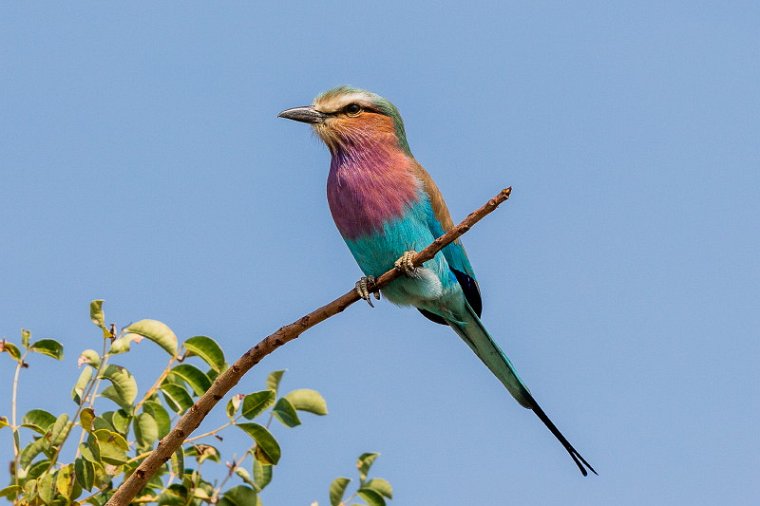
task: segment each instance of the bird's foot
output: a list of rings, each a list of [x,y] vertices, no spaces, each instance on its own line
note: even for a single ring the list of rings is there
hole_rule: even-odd
[[[405,252],[399,259],[395,261],[394,265],[396,269],[408,276],[414,276],[417,269],[414,264],[413,261],[417,254],[417,252],[413,250],[410,250]]]
[[[363,276],[360,280],[356,282],[355,287],[356,292],[363,300],[367,301],[370,307],[375,307],[374,306],[370,297],[374,296],[376,300],[380,300],[380,295],[379,291],[372,293],[371,291],[377,279],[373,276]]]

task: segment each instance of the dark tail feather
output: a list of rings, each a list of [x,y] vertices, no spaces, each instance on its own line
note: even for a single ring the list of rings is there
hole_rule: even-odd
[[[517,401],[523,406],[534,411],[539,418],[563,446],[570,455],[584,476],[588,476],[587,468],[596,475],[598,474],[568,441],[546,414],[533,397],[528,389],[519,377],[514,367],[501,349],[491,337],[473,309],[467,303],[467,311],[461,321],[448,321],[449,324],[471,348],[476,354],[504,385]]]
[[[588,475],[586,468],[596,475],[599,475],[594,469],[580,454],[565,437],[546,414],[529,392],[528,394],[532,404],[531,408],[538,417],[559,441],[570,455],[583,475],[584,476]]]

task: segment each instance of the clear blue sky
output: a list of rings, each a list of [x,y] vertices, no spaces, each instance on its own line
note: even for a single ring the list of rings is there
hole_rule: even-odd
[[[464,238],[485,298],[484,321],[512,357],[534,394],[601,476],[584,479],[556,441],[531,413],[519,407],[451,331],[387,303],[354,306],[263,361],[234,391],[257,391],[269,370],[288,368],[284,388],[313,387],[326,396],[331,413],[291,431],[279,430],[285,456],[263,498],[268,505],[326,503],[330,479],[353,471],[354,458],[363,451],[381,451],[375,473],[393,482],[399,504],[518,504],[525,505],[756,504],[760,493],[760,373],[760,198],[760,9],[757,2],[617,2],[367,3],[303,2],[268,8],[256,3],[5,3],[0,10],[0,335],[16,339],[22,326],[66,344],[63,363],[40,357],[22,377],[23,408],[73,409],[69,396],[80,350],[99,345],[86,311],[89,299],[105,298],[107,319],[121,325],[143,318],[161,319],[184,338],[203,333],[217,338],[232,359],[271,331],[351,287],[360,273],[333,225],[324,197],[329,155],[305,126],[275,118],[280,109],[309,103],[317,92],[345,83],[374,90],[396,103],[404,117],[412,150],[438,182],[457,221],[504,186],[514,186],[513,198]],[[144,380],[159,372],[165,359],[147,343],[122,361]],[[9,411],[10,361],[0,356],[0,413]],[[9,460],[8,430],[0,432],[2,460]]]

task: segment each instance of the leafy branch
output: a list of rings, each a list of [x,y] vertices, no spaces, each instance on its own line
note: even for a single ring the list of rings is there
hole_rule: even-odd
[[[242,355],[231,367],[220,373],[208,390],[191,406],[174,427],[160,442],[157,448],[146,458],[140,464],[116,491],[106,505],[110,506],[126,506],[165,463],[169,461],[185,440],[200,424],[213,408],[240,380],[244,374],[268,355],[284,344],[297,338],[308,329],[341,312],[361,298],[354,289],[329,303],[315,310],[292,323],[284,326],[261,341]],[[428,247],[417,253],[412,261],[416,267],[431,259],[443,248],[456,240],[482,218],[493,211],[511,195],[511,188],[506,188],[480,208],[473,212],[458,225],[433,241]],[[371,288],[371,292],[376,292],[399,276],[399,271],[392,269],[378,278]],[[257,424],[245,424],[250,426],[251,434],[255,433],[266,440],[267,429]]]

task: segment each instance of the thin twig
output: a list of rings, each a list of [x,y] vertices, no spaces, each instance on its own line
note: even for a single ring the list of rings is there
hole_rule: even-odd
[[[211,386],[183,416],[169,434],[160,441],[157,447],[122,484],[106,504],[110,506],[125,506],[182,444],[185,439],[196,429],[211,410],[240,380],[244,374],[268,355],[284,344],[297,338],[306,330],[339,313],[360,299],[357,291],[353,289],[331,302],[315,310],[292,323],[284,326],[261,341],[242,355],[234,364],[217,377]],[[493,211],[510,196],[511,188],[506,188],[480,208],[469,215],[458,225],[436,239],[414,257],[413,264],[419,266],[431,259],[443,248],[456,240],[482,218]],[[391,269],[378,278],[372,288],[373,293],[395,279],[401,274],[397,269]]]

